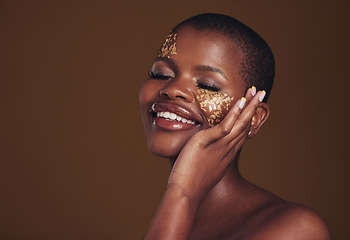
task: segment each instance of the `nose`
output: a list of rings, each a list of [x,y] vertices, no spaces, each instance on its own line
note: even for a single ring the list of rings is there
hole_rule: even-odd
[[[192,87],[189,81],[183,81],[179,79],[175,78],[172,78],[164,88],[159,91],[159,95],[162,97],[168,98],[172,100],[181,99],[186,101],[187,102],[193,102],[194,100],[194,96],[192,91]]]

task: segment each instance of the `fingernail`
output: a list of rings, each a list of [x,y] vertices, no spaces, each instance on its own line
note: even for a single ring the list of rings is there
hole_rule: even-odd
[[[255,86],[252,86],[251,88],[251,92],[252,96],[255,96],[256,92],[256,90]]]
[[[262,102],[266,94],[267,93],[263,90],[260,94],[259,99],[260,102]]]
[[[239,108],[242,109],[244,106],[246,102],[246,98],[244,97],[242,97],[239,104]]]

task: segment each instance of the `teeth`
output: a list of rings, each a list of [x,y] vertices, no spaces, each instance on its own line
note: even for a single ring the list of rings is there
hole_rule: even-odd
[[[173,113],[170,113],[169,117],[171,120],[175,120],[177,117],[177,115]]]
[[[180,122],[180,121],[184,123],[191,124],[195,124],[195,122],[181,117],[174,113],[166,112],[157,112],[157,117],[161,117],[167,119],[169,119],[175,121],[175,120]]]

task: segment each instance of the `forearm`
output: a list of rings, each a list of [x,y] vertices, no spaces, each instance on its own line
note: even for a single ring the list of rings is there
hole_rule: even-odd
[[[175,239],[177,240],[188,239],[191,231],[196,211],[198,207],[198,200],[191,199],[183,194],[179,189],[169,188],[165,193],[161,203],[158,209],[156,214],[153,219],[144,240],[154,240],[159,239],[163,240],[165,239],[170,240]]]

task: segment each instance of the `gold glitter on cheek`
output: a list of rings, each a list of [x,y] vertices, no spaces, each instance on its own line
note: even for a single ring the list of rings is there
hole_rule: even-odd
[[[175,34],[171,32],[172,33],[169,33],[166,39],[158,53],[157,57],[165,57],[170,58],[170,55],[173,55],[177,54],[176,44],[175,41],[177,37],[177,34]]]
[[[206,89],[198,89],[198,94],[196,97],[199,102],[200,106],[201,109],[206,113],[209,126],[212,127],[217,124],[220,123],[224,116],[228,111],[228,110],[230,103],[234,98],[235,97],[228,97],[227,93],[223,93],[212,91],[210,91]]]

